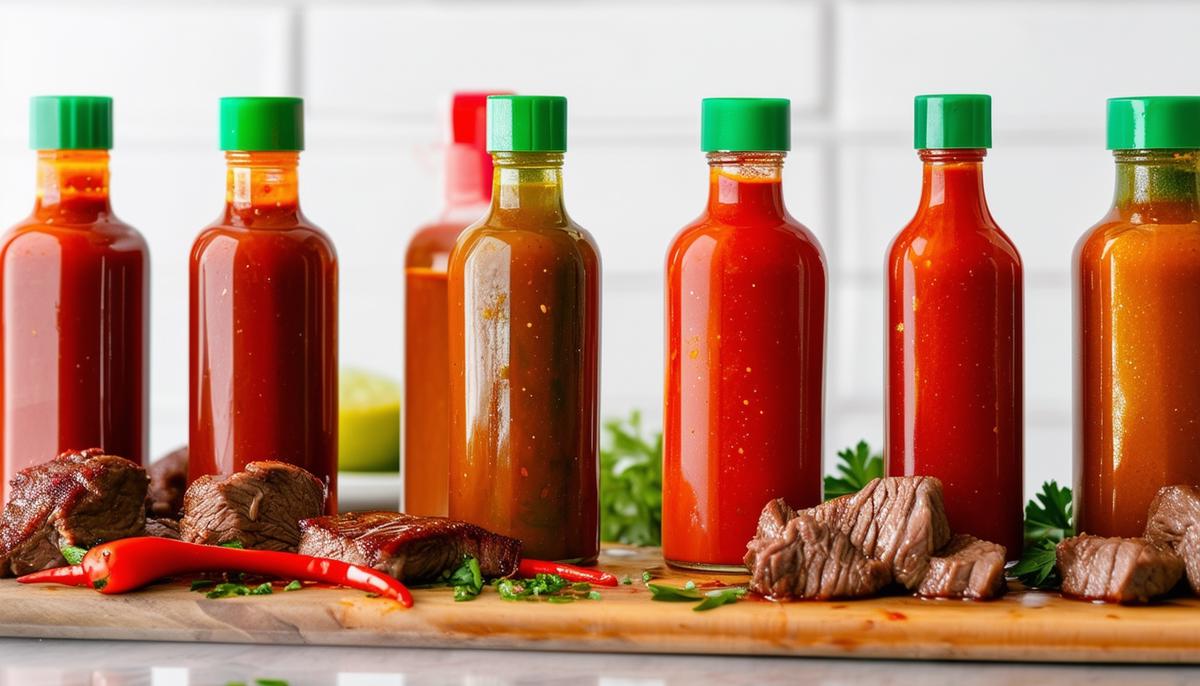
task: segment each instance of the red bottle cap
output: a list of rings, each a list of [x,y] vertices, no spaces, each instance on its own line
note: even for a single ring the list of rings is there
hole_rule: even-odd
[[[486,106],[488,95],[511,94],[511,91],[480,91],[476,92],[458,92],[453,95],[452,106],[452,148],[459,149],[457,155],[452,149],[448,190],[452,200],[456,197],[468,197],[481,192],[485,200],[490,194],[493,170],[491,155],[486,151]],[[468,149],[472,153],[463,156]]]

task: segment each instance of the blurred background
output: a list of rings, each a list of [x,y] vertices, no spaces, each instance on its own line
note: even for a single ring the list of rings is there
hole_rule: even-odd
[[[15,223],[33,207],[34,154],[26,149],[28,97],[35,94],[107,94],[115,97],[116,126],[112,189],[115,211],[146,234],[152,253],[152,450],[155,455],[186,442],[187,260],[192,239],[221,209],[225,179],[217,139],[217,97],[224,95],[300,95],[307,100],[308,149],[301,159],[301,196],[306,213],[333,236],[341,262],[341,352],[343,364],[401,376],[402,267],[406,241],[442,204],[442,146],[448,137],[449,96],[453,90],[496,88],[564,95],[571,101],[566,179],[568,209],[598,239],[604,262],[602,396],[605,417],[644,409],[647,426],[660,426],[662,371],[662,267],[666,246],[675,232],[702,210],[708,170],[698,146],[700,97],[729,95],[790,97],[795,131],[785,181],[790,211],[817,234],[826,252],[831,278],[826,404],[826,465],[836,450],[864,437],[878,447],[882,435],[883,257],[888,241],[914,214],[921,170],[911,146],[912,95],[925,92],[986,92],[994,95],[994,144],[985,171],[992,212],[1020,248],[1026,264],[1027,492],[1048,478],[1070,481],[1070,254],[1076,238],[1108,208],[1114,169],[1104,146],[1104,99],[1120,95],[1196,93],[1200,4],[1193,2],[858,0],[416,2],[287,0],[131,0],[124,2],[0,2],[0,223]]]

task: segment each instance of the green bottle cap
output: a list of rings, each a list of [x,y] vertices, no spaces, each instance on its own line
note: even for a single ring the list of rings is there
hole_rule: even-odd
[[[706,152],[719,151],[746,152],[790,151],[790,100],[780,98],[706,98],[702,100],[701,125],[701,149]]]
[[[1113,97],[1107,101],[1107,149],[1112,150],[1185,149],[1200,149],[1200,96]]]
[[[303,99],[294,97],[225,97],[220,99],[220,149],[226,151],[299,151],[304,149],[304,132]]]
[[[991,96],[984,94],[933,94],[915,96],[914,145],[915,149],[967,149],[990,148],[992,143],[991,132]]]
[[[487,152],[566,152],[566,133],[567,101],[565,97],[553,96],[509,95],[490,95],[487,100]]]
[[[108,150],[112,148],[113,127],[112,122],[112,98],[103,96],[36,96],[30,100],[30,148],[37,150]]]

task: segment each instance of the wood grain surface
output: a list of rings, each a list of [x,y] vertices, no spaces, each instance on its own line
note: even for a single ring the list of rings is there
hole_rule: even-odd
[[[667,583],[719,581],[733,585],[745,577],[686,574],[666,570],[657,549],[606,549],[601,566],[620,575],[629,574],[635,583],[601,591],[602,600],[559,604],[503,601],[490,587],[474,602],[454,602],[450,589],[417,589],[412,610],[351,590],[314,588],[267,596],[208,599],[179,581],[120,596],[105,596],[86,589],[57,586],[22,586],[11,580],[0,580],[0,636],[369,646],[487,648],[588,651],[825,656],[913,659],[1200,663],[1200,599],[1181,598],[1150,606],[1128,607],[1077,602],[1047,593],[1016,591],[995,602],[936,601],[896,596],[858,601],[777,603],[751,599],[706,612],[695,612],[689,603],[652,602],[640,576],[647,569]]]

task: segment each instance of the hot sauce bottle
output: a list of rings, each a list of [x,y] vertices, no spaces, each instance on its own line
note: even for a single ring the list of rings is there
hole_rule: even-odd
[[[142,463],[147,453],[149,256],[144,237],[114,215],[109,199],[109,151],[112,146],[112,99],[106,97],[50,96],[32,98],[30,144],[37,152],[37,192],[32,215],[6,232],[0,245],[0,445],[5,501],[8,482],[19,469],[48,460],[64,450],[92,447]]]
[[[1018,251],[990,214],[983,188],[982,161],[991,144],[990,95],[919,95],[915,102],[915,145],[923,165],[923,186],[917,214],[892,242],[887,259],[886,466],[889,475],[930,475],[943,481],[945,506],[953,530],[1004,545],[1011,560],[1020,557],[1023,540],[1023,270]]]
[[[190,260],[190,410],[189,481],[207,474],[227,474],[241,470],[249,461],[273,459],[301,466],[329,485],[328,510],[336,512],[337,422],[337,267],[335,250],[328,236],[305,217],[299,208],[297,170],[299,151],[303,149],[303,104],[299,98],[222,98],[220,110],[221,148],[226,151],[227,175],[226,205],[223,214],[196,238]]]
[[[1077,531],[1104,536],[1142,536],[1151,499],[1163,485],[1200,483],[1200,97],[1135,97],[1108,100],[1107,144],[1117,162],[1114,204],[1103,219],[1081,237],[1074,254],[1075,324],[1075,509]]]
[[[588,563],[596,560],[599,548],[598,469],[598,379],[600,303],[600,260],[594,239],[568,216],[563,203],[562,167],[566,141],[566,99],[561,97],[502,95],[487,99],[488,143],[495,165],[491,203],[485,216],[460,235],[449,263],[450,437],[449,515],[523,541],[523,553],[531,558]]]
[[[444,516],[448,513],[449,391],[447,268],[450,253],[461,230],[487,212],[492,186],[493,162],[486,148],[486,93],[456,93],[452,102],[452,143],[446,155],[445,211],[437,221],[418,230],[409,244],[405,264],[404,510],[410,514]]]
[[[742,561],[764,504],[780,496],[798,509],[816,505],[821,501],[822,408],[827,278],[824,257],[816,238],[784,209],[781,171],[791,141],[788,99],[710,98],[702,103],[702,149],[708,154],[710,195],[703,215],[677,235],[667,254],[666,312],[667,322],[663,514],[663,550],[666,561],[673,566],[714,571],[744,571]]]

